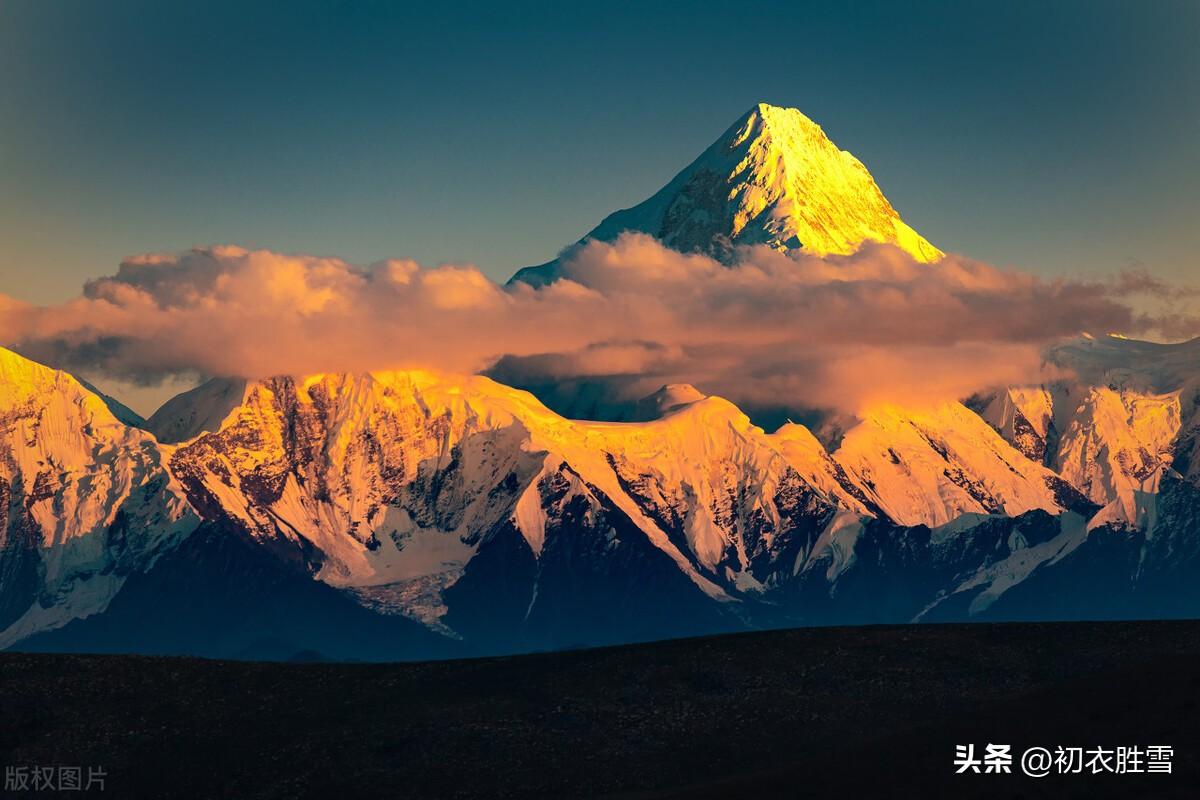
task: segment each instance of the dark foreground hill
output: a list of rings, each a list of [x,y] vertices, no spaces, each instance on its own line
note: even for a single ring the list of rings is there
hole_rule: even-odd
[[[408,664],[254,663],[140,657],[0,653],[0,763],[6,766],[97,765],[107,772],[104,796],[178,798],[622,796],[626,797],[1195,797],[1200,776],[1200,621],[974,625],[803,629],[506,658]],[[955,744],[1009,743],[1017,753],[1030,746],[1172,745],[1174,774],[1107,774],[1035,780],[1021,775],[954,775]]]

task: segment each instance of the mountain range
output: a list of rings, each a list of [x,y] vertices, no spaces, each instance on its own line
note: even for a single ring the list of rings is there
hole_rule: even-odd
[[[881,405],[864,412],[833,442],[792,421],[768,433],[732,403],[685,385],[670,385],[634,404],[620,421],[569,419],[533,395],[483,376],[420,371],[214,379],[173,399],[146,420],[64,372],[0,351],[0,647],[276,658],[315,653],[331,658],[427,658],[561,648],[790,625],[991,619],[1190,617],[1200,610],[1200,459],[1193,458],[1200,424],[1200,339],[1173,346],[1085,334],[1050,349],[1045,358],[1076,377],[1041,386],[1016,386],[922,408]],[[761,105],[752,109],[660,192],[636,207],[611,215],[582,241],[641,230],[677,249],[725,257],[740,243],[825,254],[850,252],[868,240],[894,244],[935,269],[940,252],[899,219],[864,167],[798,111]],[[537,286],[556,280],[559,261],[520,271],[512,280]]]

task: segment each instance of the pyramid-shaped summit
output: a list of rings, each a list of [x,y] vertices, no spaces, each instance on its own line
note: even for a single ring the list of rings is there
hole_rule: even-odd
[[[736,245],[762,244],[781,250],[798,249],[818,255],[853,253],[864,241],[891,242],[925,263],[940,259],[942,253],[903,221],[879,189],[866,167],[855,156],[838,148],[817,124],[798,110],[760,103],[741,117],[718,140],[655,195],[636,206],[611,214],[581,240],[613,241],[626,230],[651,234],[668,246],[686,252],[701,251],[726,261]],[[519,271],[512,280],[541,286],[559,277],[558,260]]]

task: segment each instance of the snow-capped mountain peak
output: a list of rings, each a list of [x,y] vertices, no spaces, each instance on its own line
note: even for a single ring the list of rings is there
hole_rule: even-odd
[[[213,378],[192,389],[171,398],[145,421],[144,427],[164,443],[179,443],[193,438],[203,433],[217,430],[228,414],[242,402],[247,382],[239,379]]]
[[[30,633],[102,611],[132,571],[145,567],[194,528],[198,522],[177,486],[164,471],[162,454],[152,435],[118,421],[104,400],[66,372],[46,367],[0,347],[0,648]]]
[[[778,250],[799,250],[817,255],[852,253],[868,240],[894,244],[922,262],[938,260],[943,254],[905,223],[885,197],[864,165],[851,154],[838,148],[817,124],[797,110],[760,103],[741,116],[718,140],[655,195],[636,206],[611,214],[581,240],[611,241],[627,230],[648,233],[670,247],[684,252],[700,251],[725,261],[736,245],[765,245]],[[558,260],[519,271],[512,280],[538,285],[553,281],[561,274]]]

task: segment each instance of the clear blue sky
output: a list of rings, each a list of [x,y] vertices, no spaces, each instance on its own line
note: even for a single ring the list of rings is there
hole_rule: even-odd
[[[866,164],[906,220],[941,248],[1048,273],[1108,273],[1136,261],[1169,277],[1188,278],[1200,245],[1200,5],[1194,2],[706,3],[257,3],[65,2],[7,0],[0,13],[0,292],[41,303],[63,299],[131,253],[227,242],[344,257],[362,263],[389,256],[476,263],[497,279],[552,256],[610,212],[648,197],[758,100],[799,107]]]

